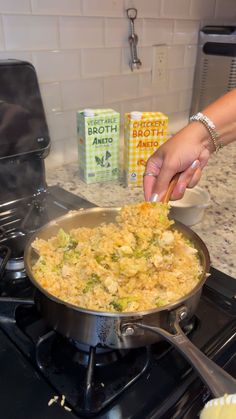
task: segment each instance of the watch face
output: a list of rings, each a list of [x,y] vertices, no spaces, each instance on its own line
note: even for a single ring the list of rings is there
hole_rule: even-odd
[[[0,63],[0,158],[12,157],[34,152],[42,152],[50,144],[49,134],[39,87],[35,70],[31,64],[17,61],[4,61]]]

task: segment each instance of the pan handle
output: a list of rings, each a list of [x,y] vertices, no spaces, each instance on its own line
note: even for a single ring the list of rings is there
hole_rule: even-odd
[[[212,361],[191,342],[186,336],[180,327],[178,315],[175,314],[172,323],[174,334],[172,334],[161,328],[140,323],[131,323],[124,325],[122,329],[129,329],[133,328],[135,334],[135,328],[139,328],[150,331],[163,337],[175,347],[190,363],[196,370],[215,398],[223,396],[226,394],[232,394],[236,393],[236,380],[220,367]]]

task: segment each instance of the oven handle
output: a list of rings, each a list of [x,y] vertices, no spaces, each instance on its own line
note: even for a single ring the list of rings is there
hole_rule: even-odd
[[[1,278],[2,280],[3,274],[5,270],[6,265],[10,257],[11,253],[11,251],[9,247],[4,245],[0,245],[0,255],[4,255],[2,256],[2,260],[0,266],[0,280]]]

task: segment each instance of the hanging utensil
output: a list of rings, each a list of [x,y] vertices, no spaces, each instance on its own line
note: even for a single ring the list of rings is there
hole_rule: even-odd
[[[129,37],[130,48],[131,52],[131,56],[130,67],[132,71],[133,71],[140,68],[142,64],[140,59],[138,58],[137,51],[138,36],[135,34],[134,27],[134,20],[136,19],[137,15],[137,9],[133,8],[129,8],[128,10],[127,8],[127,15],[130,20],[131,31],[131,35]]]

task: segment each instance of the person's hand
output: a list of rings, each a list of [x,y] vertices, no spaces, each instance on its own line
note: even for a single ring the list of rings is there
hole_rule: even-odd
[[[175,187],[171,199],[173,200],[182,198],[185,191],[186,187],[191,188],[195,186],[199,181],[201,176],[202,170],[207,163],[211,153],[214,151],[214,147],[209,141],[205,127],[197,123],[192,123],[176,134],[160,147],[148,160],[146,165],[145,172],[154,174],[155,176],[144,175],[143,182],[145,199],[149,201],[153,194],[157,194],[156,199],[161,201],[173,176],[177,173],[181,173],[178,182]]]

